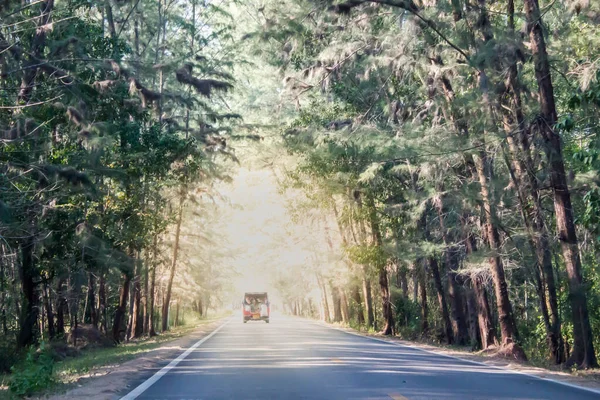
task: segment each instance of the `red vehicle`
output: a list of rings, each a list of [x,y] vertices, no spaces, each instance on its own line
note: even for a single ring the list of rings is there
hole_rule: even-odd
[[[270,304],[268,298],[267,292],[246,292],[242,304],[243,322],[246,323],[251,320],[258,321],[264,321],[269,324],[270,316]]]

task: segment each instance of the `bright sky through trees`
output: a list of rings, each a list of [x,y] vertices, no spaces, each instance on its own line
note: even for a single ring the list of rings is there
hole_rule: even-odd
[[[217,189],[222,195],[222,199],[217,202],[223,213],[221,234],[224,240],[223,245],[229,257],[225,263],[233,268],[237,275],[234,286],[240,298],[243,291],[268,291],[273,293],[273,301],[278,297],[278,289],[274,282],[278,276],[296,266],[300,267],[315,262],[315,253],[328,252],[326,243],[322,240],[323,236],[322,228],[312,220],[309,214],[295,216],[289,205],[303,200],[304,196],[303,192],[291,190],[282,191],[277,178],[271,169],[265,168],[250,169],[242,167],[235,172],[231,183],[221,183]]]

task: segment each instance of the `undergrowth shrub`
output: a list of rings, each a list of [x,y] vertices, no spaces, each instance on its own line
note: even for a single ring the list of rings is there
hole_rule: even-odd
[[[20,354],[14,341],[13,337],[4,336],[0,336],[0,374],[9,373],[12,367],[19,359]]]
[[[33,395],[32,394],[43,390],[49,387],[54,381],[54,361],[50,349],[42,342],[39,348],[31,347],[28,351],[24,360],[11,368],[12,374],[9,384],[10,391],[20,397]]]

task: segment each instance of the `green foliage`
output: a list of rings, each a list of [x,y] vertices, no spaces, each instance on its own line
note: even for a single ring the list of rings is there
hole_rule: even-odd
[[[391,297],[390,301],[393,303],[394,316],[396,323],[396,329],[400,337],[404,339],[416,339],[420,336],[421,322],[421,309],[419,304],[404,296],[398,288],[393,288],[391,292]]]
[[[58,324],[58,308],[62,308],[62,326],[94,323],[89,304],[102,303],[97,322],[103,335],[110,335],[124,278],[143,282],[142,275],[153,271],[158,281],[170,272],[170,226],[176,221],[179,199],[186,205],[199,202],[196,193],[212,195],[214,182],[227,179],[228,160],[237,159],[226,138],[233,136],[242,116],[227,109],[225,97],[233,87],[234,45],[231,35],[231,19],[221,7],[196,0],[170,2],[141,0],[130,4],[93,1],[45,2],[22,5],[8,1],[0,11],[0,189],[3,194],[0,203],[0,307],[3,316],[0,343],[23,336],[20,346],[36,345],[40,338],[39,316],[46,311],[46,302],[55,306],[55,321],[46,321],[44,337]],[[215,273],[190,273],[189,253],[179,257],[189,285],[196,290],[214,277]],[[30,365],[15,372],[17,391],[27,391]],[[185,293],[189,288],[175,284],[173,291]],[[128,315],[116,324],[127,324]],[[29,288],[30,293],[21,293],[19,288]],[[182,295],[190,303],[197,299]],[[93,290],[85,290],[89,281]]]
[[[2,354],[2,357],[0,357],[0,374],[4,374],[10,372],[11,368],[14,364],[16,360],[20,359],[21,355],[14,341],[11,337],[0,337],[0,354]]]
[[[385,266],[389,257],[385,253],[381,247],[372,245],[359,245],[347,248],[346,250],[351,261],[361,265],[369,265],[377,268],[381,268]]]
[[[9,384],[10,391],[19,397],[28,396],[46,389],[52,385],[55,381],[54,368],[54,361],[51,354],[51,350],[46,344],[42,342],[39,348],[31,347],[28,351],[24,360],[19,364],[11,368],[12,375]]]

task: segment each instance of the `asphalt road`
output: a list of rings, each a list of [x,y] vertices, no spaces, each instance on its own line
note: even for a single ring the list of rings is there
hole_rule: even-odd
[[[497,399],[523,400],[542,399],[564,400],[571,399],[583,400],[600,399],[600,394],[582,390],[527,376],[438,355],[411,348],[357,336],[298,319],[272,317],[271,323],[257,322],[242,323],[240,318],[233,319],[189,354],[139,395],[138,399],[351,399],[448,399],[452,400]]]

